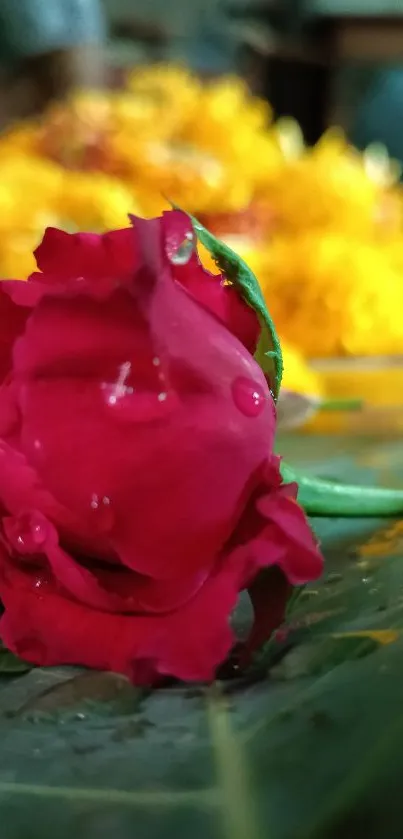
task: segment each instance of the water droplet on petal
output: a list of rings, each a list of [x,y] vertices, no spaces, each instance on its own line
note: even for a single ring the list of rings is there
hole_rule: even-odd
[[[131,373],[131,363],[128,361],[120,365],[116,381],[110,384],[105,382],[101,383],[101,389],[104,391],[107,403],[112,406],[116,405],[119,401],[128,395],[132,395],[134,391],[133,387],[126,384],[127,380]]]
[[[161,419],[165,413],[171,413],[177,403],[174,398],[175,394],[169,383],[169,379],[163,366],[163,361],[157,356],[150,356],[149,360],[143,358],[143,366],[139,365],[139,373],[133,372],[131,362],[126,362],[119,366],[116,382],[102,382],[100,387],[103,401],[110,416],[117,421],[127,423],[138,423]],[[149,373],[146,369],[147,361],[150,365]],[[134,380],[134,387],[130,384]]]
[[[42,575],[39,571],[32,579],[32,586],[33,588],[40,598],[43,596],[42,593],[43,589],[49,584],[49,577],[45,571]]]
[[[176,241],[167,241],[166,248],[167,255],[170,262],[175,265],[184,265],[188,263],[192,255],[194,248],[194,234],[190,231],[185,234],[184,240],[178,244]]]
[[[38,523],[33,526],[31,533],[32,539],[35,545],[39,545],[43,544],[46,538],[46,529]]]
[[[92,518],[93,526],[98,533],[100,532],[105,533],[111,530],[115,521],[115,517],[112,509],[111,508],[111,500],[109,496],[100,497],[97,493],[93,493],[91,497],[90,506],[92,513]]]
[[[35,514],[25,514],[13,519],[9,519],[5,527],[7,538],[16,551],[23,556],[28,556],[38,553],[46,541],[48,535],[46,521],[41,522]]]
[[[90,502],[91,509],[95,510],[98,509],[99,505],[99,499],[97,495],[95,494],[93,494],[91,498],[91,504]]]
[[[232,388],[232,393],[234,401],[238,409],[244,414],[249,417],[257,417],[264,409],[266,401],[266,394],[263,388],[258,384],[252,380],[245,377],[238,377],[234,382]]]

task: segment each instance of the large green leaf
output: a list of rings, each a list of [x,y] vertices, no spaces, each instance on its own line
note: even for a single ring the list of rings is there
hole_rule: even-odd
[[[123,678],[107,674],[85,673],[77,668],[38,669],[17,677],[3,676],[0,682],[0,839],[110,839],[172,839],[180,836],[204,839],[335,839],[347,837],[402,839],[403,819],[400,796],[403,772],[403,524],[395,521],[321,518],[312,522],[322,540],[328,566],[322,582],[306,588],[292,606],[287,629],[269,646],[260,662],[260,681],[228,682],[208,688],[174,687],[147,694],[131,687]],[[324,477],[359,482],[399,483],[403,475],[403,453],[401,443],[294,437],[279,441],[279,449],[300,468],[310,468]]]

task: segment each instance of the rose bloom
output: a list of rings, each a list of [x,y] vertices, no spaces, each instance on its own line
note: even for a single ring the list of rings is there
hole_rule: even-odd
[[[278,459],[272,453],[277,415],[267,380],[253,357],[260,329],[255,312],[244,303],[234,286],[203,270],[194,247],[192,226],[184,213],[174,210],[152,220],[132,219],[132,227],[104,234],[69,234],[49,228],[35,254],[39,270],[26,281],[2,281],[0,288],[1,319],[0,356],[0,496],[1,514],[0,599],[4,609],[0,622],[0,637],[7,647],[27,661],[40,666],[74,664],[124,673],[136,683],[156,683],[165,675],[187,680],[210,680],[237,642],[229,620],[242,590],[249,590],[255,620],[243,647],[245,661],[282,621],[290,588],[318,577],[323,561],[296,497],[296,485],[282,485]]]

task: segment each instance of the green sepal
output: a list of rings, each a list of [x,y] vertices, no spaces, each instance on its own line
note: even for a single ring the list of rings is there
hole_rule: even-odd
[[[245,262],[227,245],[212,234],[191,214],[187,214],[191,220],[194,231],[198,239],[209,252],[220,270],[230,282],[236,286],[245,301],[257,314],[261,328],[261,332],[255,358],[270,381],[273,397],[277,400],[281,384],[283,365],[280,342],[273,322],[269,313],[257,279]]]

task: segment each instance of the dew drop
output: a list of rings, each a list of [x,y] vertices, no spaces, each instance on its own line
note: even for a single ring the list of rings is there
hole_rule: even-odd
[[[35,545],[40,545],[44,543],[46,536],[45,528],[38,523],[33,526],[31,533],[32,539]]]
[[[103,382],[101,385],[101,389],[105,394],[106,401],[109,406],[114,406],[125,397],[134,394],[134,388],[126,384],[128,378],[131,374],[131,363],[127,361],[122,364],[119,368],[118,375],[116,381],[112,383]]]
[[[99,508],[99,499],[97,495],[95,494],[93,494],[91,498],[91,502],[90,503],[91,509],[96,510]]]
[[[47,530],[46,525],[39,521],[36,516],[27,514],[21,516],[10,523],[7,534],[9,540],[20,555],[25,556],[36,553],[46,541],[47,535]]]
[[[44,574],[40,575],[38,574],[34,577],[32,585],[35,591],[39,593],[43,588],[49,584],[49,578]]]
[[[194,234],[190,231],[185,234],[184,240],[180,243],[168,241],[166,247],[168,259],[173,265],[184,265],[188,263],[192,255],[194,248]]]
[[[93,493],[91,497],[90,506],[92,513],[92,520],[93,526],[97,532],[105,533],[110,531],[114,525],[115,517],[112,509],[111,508],[111,500],[109,496],[100,497],[97,493]]]
[[[151,356],[148,363],[152,366],[146,377],[144,370],[140,370],[139,378],[132,387],[133,375],[131,362],[126,362],[118,367],[116,380],[109,382],[105,381],[100,384],[101,397],[110,417],[115,421],[125,423],[137,423],[161,420],[165,413],[171,413],[174,409],[176,403],[161,358],[157,356]],[[98,499],[94,499],[93,509],[97,509]]]
[[[264,409],[266,401],[266,395],[264,389],[254,381],[245,377],[238,377],[234,382],[232,386],[232,393],[234,401],[238,409],[244,414],[249,417],[257,417]]]

